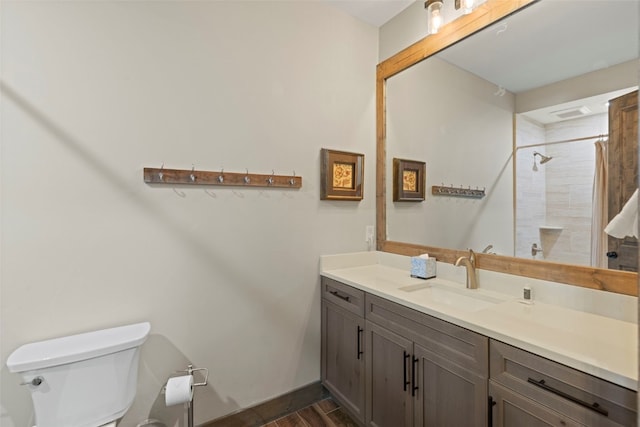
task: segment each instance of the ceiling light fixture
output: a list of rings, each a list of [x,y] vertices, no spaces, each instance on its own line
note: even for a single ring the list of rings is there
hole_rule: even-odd
[[[426,0],[424,4],[427,11],[428,17],[427,34],[436,34],[443,24],[442,10],[443,4],[443,0]],[[456,10],[462,8],[465,15],[473,11],[475,4],[475,0],[454,0],[454,6]]]

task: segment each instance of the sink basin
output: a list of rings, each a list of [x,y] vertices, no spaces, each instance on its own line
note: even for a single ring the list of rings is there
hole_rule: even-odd
[[[398,289],[409,294],[408,299],[414,302],[428,304],[432,303],[444,305],[461,310],[472,312],[481,310],[492,307],[506,300],[497,298],[481,293],[482,291],[467,289],[460,289],[452,286],[425,282],[424,284],[420,284],[405,286]]]

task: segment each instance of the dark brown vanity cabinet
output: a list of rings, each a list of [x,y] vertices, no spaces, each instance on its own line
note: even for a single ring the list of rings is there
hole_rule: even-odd
[[[490,376],[489,393],[495,404],[492,410],[493,425],[497,427],[578,426],[600,426],[605,427],[637,425],[636,416],[636,392],[619,386],[533,354],[491,339],[490,350]]]
[[[365,326],[364,315],[364,292],[324,277],[322,277],[322,291],[321,378],[324,385],[349,413],[363,424],[365,413],[365,368],[364,335]]]
[[[486,426],[488,402],[487,391],[488,363],[488,339],[483,336],[379,297],[366,293],[365,327],[367,385],[366,390],[366,425],[371,427],[448,426]]]

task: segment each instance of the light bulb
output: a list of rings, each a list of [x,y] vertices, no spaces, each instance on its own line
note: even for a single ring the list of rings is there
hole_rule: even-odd
[[[473,11],[474,7],[474,0],[463,0],[463,10],[464,14],[469,14]]]
[[[428,34],[436,34],[439,30],[442,24],[442,19],[441,10],[443,5],[442,1],[438,0],[427,1],[428,26],[427,30]]]
[[[438,32],[442,24],[442,17],[439,10],[435,10],[432,15],[431,18],[431,34],[434,34]]]

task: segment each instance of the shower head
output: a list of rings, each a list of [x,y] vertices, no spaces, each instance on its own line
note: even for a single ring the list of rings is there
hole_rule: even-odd
[[[535,157],[536,155],[540,156],[540,164],[544,164],[550,161],[554,157],[548,156],[546,156],[538,152],[534,152],[534,163],[535,161]]]

